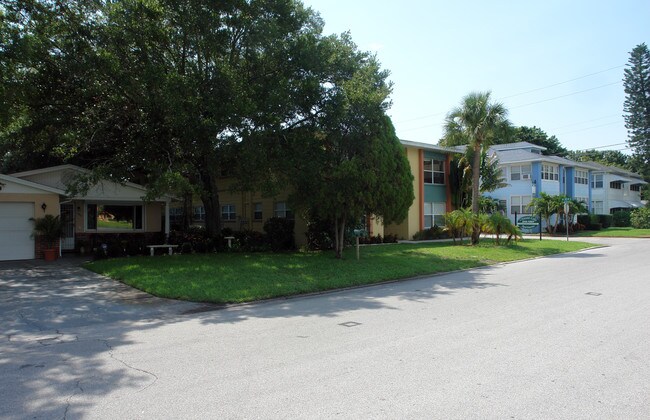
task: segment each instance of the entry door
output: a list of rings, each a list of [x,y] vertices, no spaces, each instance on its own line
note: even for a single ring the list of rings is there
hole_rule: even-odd
[[[60,216],[63,223],[64,231],[64,235],[61,242],[61,246],[62,250],[75,250],[75,232],[74,205],[70,203],[60,204]]]

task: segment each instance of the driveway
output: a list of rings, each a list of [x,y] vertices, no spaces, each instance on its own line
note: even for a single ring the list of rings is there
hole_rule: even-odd
[[[650,254],[650,239],[593,239],[609,246],[581,252],[335,293],[203,312],[204,306],[150,298],[75,267],[0,268],[1,319],[4,338],[0,343],[0,418],[556,418],[647,418],[650,411],[650,326],[650,282],[647,259]]]

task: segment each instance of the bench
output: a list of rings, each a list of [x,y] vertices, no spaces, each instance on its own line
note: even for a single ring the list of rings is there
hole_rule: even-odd
[[[170,256],[171,255],[173,254],[173,248],[179,247],[177,246],[179,245],[162,244],[160,245],[150,245],[146,246],[150,249],[150,256],[154,256],[154,250],[157,248],[168,248],[168,252]]]

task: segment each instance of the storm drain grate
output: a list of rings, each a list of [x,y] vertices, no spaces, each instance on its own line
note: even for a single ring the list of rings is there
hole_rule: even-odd
[[[350,321],[348,322],[340,323],[339,325],[347,327],[352,327],[356,326],[361,325],[361,323]]]
[[[595,292],[587,292],[586,295],[595,296],[599,296],[603,294],[596,292]]]

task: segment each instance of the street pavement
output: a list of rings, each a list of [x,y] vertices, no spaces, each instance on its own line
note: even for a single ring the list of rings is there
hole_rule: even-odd
[[[157,299],[73,266],[0,264],[0,418],[149,418],[504,418],[639,419],[650,417],[650,239],[583,239],[608,246],[574,253],[321,295],[222,308],[207,305]]]

